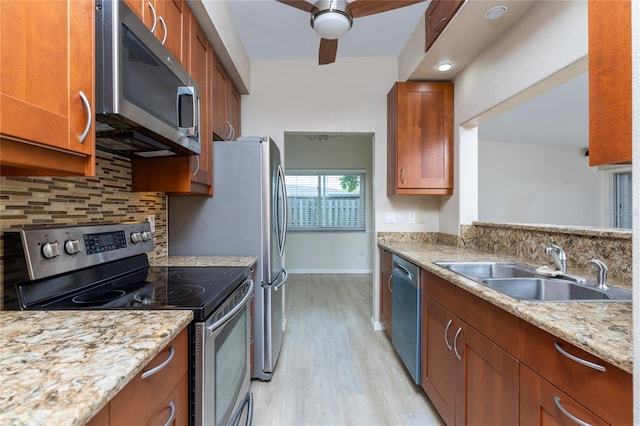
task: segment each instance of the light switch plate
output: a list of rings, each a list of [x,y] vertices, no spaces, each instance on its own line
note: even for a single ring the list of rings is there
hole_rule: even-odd
[[[397,217],[396,212],[385,212],[384,215],[384,222],[387,224],[395,224],[397,221]]]
[[[150,225],[150,229],[153,234],[155,231],[155,215],[148,215],[147,217],[147,221],[148,221]]]
[[[408,215],[408,223],[411,224],[415,224],[416,222],[416,213],[414,212],[409,212]]]
[[[417,223],[419,224],[423,224],[424,222],[424,213],[422,212],[418,212],[417,215]]]

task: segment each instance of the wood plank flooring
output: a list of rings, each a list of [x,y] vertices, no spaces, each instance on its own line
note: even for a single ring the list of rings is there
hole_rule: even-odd
[[[251,386],[254,398],[253,425],[294,426],[383,425],[444,425],[421,388],[414,384],[392,347],[391,342],[384,331],[373,331],[370,322],[372,314],[372,274],[303,274],[290,276],[286,286],[286,307],[287,325],[282,350],[272,380],[268,382],[252,381]]]

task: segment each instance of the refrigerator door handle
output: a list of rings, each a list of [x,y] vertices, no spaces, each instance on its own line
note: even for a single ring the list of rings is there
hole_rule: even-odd
[[[279,240],[280,256],[282,257],[284,256],[284,252],[287,230],[288,214],[287,197],[286,192],[285,175],[284,170],[281,164],[278,167],[278,180],[282,194],[283,200],[282,207],[283,205],[283,210],[280,215],[281,217],[277,219],[282,221],[282,226],[280,230]]]
[[[269,284],[265,285],[263,284],[262,288],[270,288],[274,291],[278,291],[286,282],[288,278],[288,272],[283,267],[282,274],[279,276],[283,277],[275,284]]]

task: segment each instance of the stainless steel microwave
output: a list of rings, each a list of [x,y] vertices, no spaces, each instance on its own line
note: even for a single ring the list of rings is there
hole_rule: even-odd
[[[199,86],[179,63],[122,0],[96,0],[96,146],[100,149],[132,157],[147,157],[200,154],[201,150],[199,125],[200,121],[200,107]]]

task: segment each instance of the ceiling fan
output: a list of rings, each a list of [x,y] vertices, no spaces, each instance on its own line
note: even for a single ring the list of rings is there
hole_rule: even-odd
[[[348,32],[352,25],[353,19],[384,12],[419,3],[426,0],[356,0],[349,2],[342,0],[320,0],[313,4],[303,0],[276,0],[279,2],[309,13],[311,17],[311,26],[321,38],[319,50],[319,64],[323,65],[335,62],[339,37]]]

